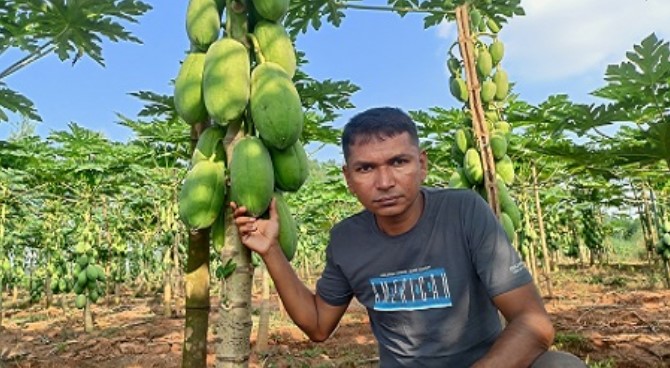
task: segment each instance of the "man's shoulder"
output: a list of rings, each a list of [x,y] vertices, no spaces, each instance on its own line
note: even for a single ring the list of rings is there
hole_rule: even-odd
[[[331,230],[331,235],[335,234],[348,233],[354,230],[360,229],[364,228],[370,224],[371,213],[365,210],[364,210],[352,215],[351,215],[340,221],[333,226]]]
[[[447,200],[464,201],[471,200],[479,196],[477,193],[470,189],[466,188],[447,188],[427,187],[423,187],[422,190],[425,195],[426,195],[427,201],[449,199]]]

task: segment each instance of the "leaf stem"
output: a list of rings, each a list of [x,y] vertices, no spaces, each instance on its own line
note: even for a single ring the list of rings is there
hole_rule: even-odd
[[[0,73],[0,80],[10,75],[24,67],[36,61],[52,52],[55,48],[53,40],[51,40],[32,52],[8,67]]]
[[[344,3],[341,1],[333,1],[332,3],[335,7],[362,10],[387,11],[395,12],[412,13],[448,14],[452,15],[456,14],[455,10],[433,9],[425,9],[413,7],[399,7],[385,6],[365,5],[361,5]]]

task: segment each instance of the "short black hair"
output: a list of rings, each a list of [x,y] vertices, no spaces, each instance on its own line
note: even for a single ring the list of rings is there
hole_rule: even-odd
[[[350,152],[350,146],[355,145],[359,138],[364,143],[374,138],[382,139],[396,136],[405,132],[409,134],[411,140],[418,148],[419,142],[416,125],[409,115],[400,109],[391,107],[378,107],[366,110],[354,116],[345,126],[342,135],[341,142],[345,160],[347,162]]]

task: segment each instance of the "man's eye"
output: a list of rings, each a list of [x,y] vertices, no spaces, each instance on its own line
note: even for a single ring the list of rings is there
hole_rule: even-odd
[[[409,161],[406,159],[395,159],[393,162],[394,165],[397,166],[402,165],[407,163]]]
[[[367,166],[361,166],[357,167],[356,171],[359,172],[367,172],[371,170],[372,168],[373,167],[369,166],[365,165]]]

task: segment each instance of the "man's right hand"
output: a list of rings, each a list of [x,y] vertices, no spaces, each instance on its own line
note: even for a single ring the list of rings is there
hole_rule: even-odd
[[[241,242],[250,249],[263,256],[269,251],[272,246],[279,246],[279,217],[277,212],[275,199],[273,198],[270,204],[269,210],[270,218],[266,220],[264,219],[251,217],[247,215],[247,209],[243,206],[239,207],[234,201],[229,204],[233,210],[233,215],[234,223],[236,224]]]

